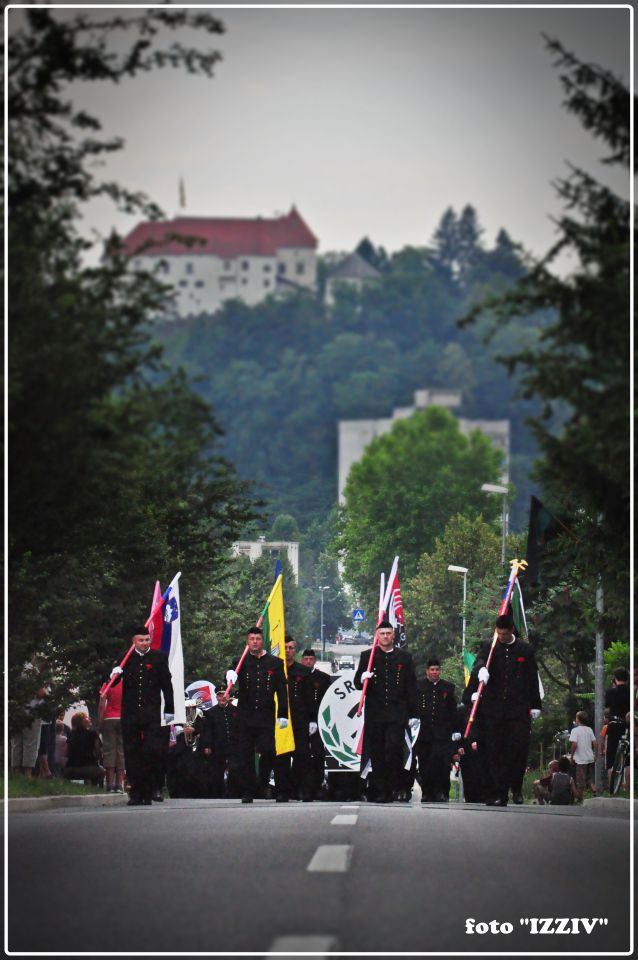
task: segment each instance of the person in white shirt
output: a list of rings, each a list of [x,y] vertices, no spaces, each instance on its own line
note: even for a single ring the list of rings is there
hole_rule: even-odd
[[[587,714],[583,711],[578,711],[575,720],[576,726],[570,731],[570,738],[571,758],[575,765],[576,774],[575,776],[577,800],[582,801],[585,789],[588,785],[593,793],[597,793],[594,781],[594,765],[597,747],[597,743],[594,732],[587,724]]]

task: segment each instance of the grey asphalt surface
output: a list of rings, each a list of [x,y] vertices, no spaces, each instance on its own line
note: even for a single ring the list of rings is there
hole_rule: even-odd
[[[586,808],[509,807],[503,810],[470,805],[294,803],[170,800],[148,807],[127,808],[124,803],[9,813],[9,952],[113,953],[248,952],[263,956],[274,950],[366,953],[530,953],[629,952],[630,818],[588,815]],[[591,933],[534,935],[519,921],[534,917],[607,919]],[[319,846],[346,846],[347,869],[343,872],[312,872],[307,869]],[[466,919],[512,923],[513,933],[466,934]],[[344,815],[356,816],[356,823],[331,823]]]

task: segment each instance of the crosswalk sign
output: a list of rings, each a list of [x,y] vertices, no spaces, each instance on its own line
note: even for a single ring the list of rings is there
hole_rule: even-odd
[[[365,620],[364,613],[364,609],[354,609],[353,612],[353,622],[361,622]]]

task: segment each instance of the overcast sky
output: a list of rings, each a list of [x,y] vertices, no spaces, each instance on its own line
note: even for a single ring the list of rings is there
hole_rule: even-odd
[[[104,121],[105,133],[123,135],[126,149],[109,159],[106,172],[132,188],[143,188],[171,217],[178,212],[178,181],[184,177],[188,214],[207,216],[270,216],[296,206],[320,241],[320,251],[352,249],[365,234],[390,251],[428,243],[445,208],[474,204],[490,246],[500,226],[538,255],[545,251],[555,235],[551,218],[560,208],[551,181],[566,173],[568,160],[599,174],[603,146],[582,130],[578,120],[561,107],[562,91],[541,34],[554,36],[578,56],[611,69],[629,81],[630,15],[629,8],[463,9],[270,9],[262,6],[257,9],[216,8],[228,31],[213,41],[224,56],[212,81],[166,69],[114,88],[95,83],[74,94]],[[136,222],[103,206],[91,210],[90,225],[105,234],[113,225],[125,233]],[[618,174],[613,184],[626,194],[628,184]]]

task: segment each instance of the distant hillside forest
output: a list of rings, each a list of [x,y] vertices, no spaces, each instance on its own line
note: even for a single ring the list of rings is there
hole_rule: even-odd
[[[411,405],[415,389],[452,387],[462,391],[462,406],[456,413],[469,418],[511,419],[511,479],[517,491],[510,513],[510,529],[521,530],[526,526],[535,446],[524,420],[540,406],[517,395],[517,379],[496,359],[534,343],[547,317],[522,317],[488,338],[494,327],[489,312],[463,330],[456,321],[489,295],[503,291],[525,273],[525,257],[502,228],[492,249],[486,247],[476,211],[469,204],[460,213],[447,209],[428,247],[407,247],[391,256],[365,238],[357,251],[380,271],[380,278],[358,292],[346,286],[339,290],[333,307],[326,306],[323,296],[327,277],[341,257],[333,253],[320,257],[318,295],[302,293],[270,298],[253,308],[232,300],[214,315],[203,314],[164,329],[160,335],[171,363],[184,365],[225,431],[223,450],[242,478],[253,481],[271,520],[281,513],[294,516],[303,534],[314,522],[323,523],[337,500],[337,420],[391,416],[394,407]]]

